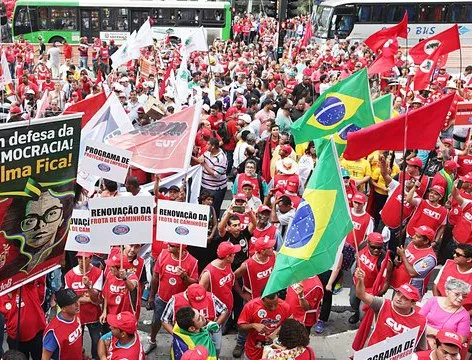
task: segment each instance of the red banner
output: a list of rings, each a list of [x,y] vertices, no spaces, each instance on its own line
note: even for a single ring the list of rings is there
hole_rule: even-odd
[[[472,103],[470,102],[458,102],[457,105],[455,119],[454,126],[464,126],[471,127],[472,125]]]
[[[201,110],[201,103],[185,109],[175,114],[159,120],[150,124],[128,133],[114,137],[108,140],[108,143],[115,147],[131,151],[133,154],[131,165],[138,167],[147,172],[155,173],[176,172],[187,169],[189,166]]]

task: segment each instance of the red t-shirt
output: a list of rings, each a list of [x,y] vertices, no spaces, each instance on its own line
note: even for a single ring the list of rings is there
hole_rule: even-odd
[[[292,314],[289,304],[282,299],[278,299],[278,306],[273,310],[268,310],[265,306],[261,298],[256,298],[256,299],[249,301],[244,307],[238,320],[238,325],[256,323],[263,324],[270,330],[267,332],[259,333],[254,330],[252,330],[248,333],[245,346],[245,354],[249,360],[258,360],[262,358],[264,344],[269,344],[273,341],[268,336],[277,328],[278,328],[285,319],[289,318]]]
[[[63,50],[64,58],[67,59],[71,59],[72,57],[72,46],[69,44],[64,44],[63,46]]]

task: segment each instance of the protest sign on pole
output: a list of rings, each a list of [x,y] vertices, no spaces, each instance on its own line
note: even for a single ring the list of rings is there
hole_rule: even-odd
[[[411,359],[416,347],[416,341],[419,329],[417,326],[416,328],[410,329],[402,333],[356,352],[355,351],[353,360],[371,360],[378,359],[389,360],[393,359],[398,360],[407,360]]]
[[[90,235],[92,239],[102,239],[109,238],[109,245],[144,244],[152,242],[152,233],[153,229],[152,218],[153,214],[154,200],[152,196],[125,196],[121,197],[95,198],[90,199],[89,203],[90,215]]]
[[[80,142],[81,114],[73,114],[29,122],[25,121],[4,124],[0,124],[0,279],[0,296],[30,281],[59,267],[64,251],[68,229],[74,203],[74,181],[76,177]]]
[[[90,235],[90,211],[87,209],[74,209],[72,214],[67,242],[64,250],[74,251],[89,252],[105,254],[110,252],[110,247],[109,238],[92,238]]]
[[[210,207],[206,205],[193,204],[163,200],[158,200],[158,216],[156,230],[156,239],[165,239],[166,242],[170,242],[207,248],[207,233]]]
[[[459,126],[464,127],[468,127],[468,128],[472,127],[472,103],[468,102],[458,102],[456,111],[455,118],[454,126],[455,128]]]
[[[87,140],[84,149],[84,153],[79,166],[81,171],[85,171],[89,174],[94,175],[121,183],[125,182],[131,160],[132,152],[114,147],[92,140]]]

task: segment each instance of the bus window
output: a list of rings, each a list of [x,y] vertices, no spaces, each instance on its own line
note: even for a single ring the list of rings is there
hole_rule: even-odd
[[[154,9],[152,18],[155,26],[175,26],[175,20],[176,16],[175,13],[175,9],[171,8],[161,8],[157,9]]]
[[[423,22],[429,22],[436,23],[445,21],[446,7],[442,4],[422,4],[420,7],[418,22],[422,23]]]
[[[128,10],[124,8],[102,8],[102,25],[101,29],[104,31],[128,31]]]
[[[64,8],[50,7],[50,29],[59,30],[77,30],[77,12],[75,8]]]
[[[370,22],[372,6],[370,5],[359,5],[358,8],[358,22],[361,23],[368,23]]]
[[[38,22],[39,30],[48,30],[48,9],[45,7],[41,7],[39,8],[38,9]]]
[[[104,31],[108,31],[113,30],[112,24],[114,23],[114,20],[112,16],[112,12],[115,12],[116,9],[108,8],[102,8],[102,19],[101,30]]]
[[[225,20],[223,11],[220,9],[204,9],[203,12],[202,20],[202,24],[203,26],[208,25],[213,25],[217,24],[222,26],[225,24]]]
[[[372,11],[371,22],[383,23],[385,22],[383,13],[384,13],[385,6],[383,5],[372,5]]]
[[[117,17],[117,25],[116,30],[121,31],[128,31],[128,9],[126,8],[118,8]]]
[[[192,9],[186,8],[188,9],[177,9],[176,21],[176,25],[179,26],[199,26],[200,24],[200,10],[198,9]]]
[[[330,21],[333,10],[333,8],[331,7],[319,6],[316,11],[315,20],[315,35],[322,38],[326,38],[328,35],[328,33],[330,25]]]
[[[403,18],[406,10],[408,13],[408,23],[416,23],[418,16],[418,10],[416,4],[396,4],[394,5],[389,5],[387,13],[387,22],[392,23],[396,23],[400,22]]]
[[[336,21],[335,24],[335,35],[336,35],[340,38],[345,38],[349,36],[353,28],[354,24],[354,16],[352,15],[337,15]]]
[[[449,22],[457,23],[464,22],[472,22],[472,4],[451,4],[449,8]]]
[[[21,7],[15,11],[15,17],[13,25],[14,25],[14,34],[16,35],[29,33],[33,31],[37,31],[37,9],[34,7]]]

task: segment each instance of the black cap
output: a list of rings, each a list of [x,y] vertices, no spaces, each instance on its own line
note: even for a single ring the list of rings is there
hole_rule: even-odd
[[[171,191],[172,190],[180,192],[180,188],[178,186],[174,185],[173,185],[169,187],[168,191]]]
[[[72,289],[61,289],[55,293],[55,298],[58,305],[62,308],[73,304],[77,301],[78,301],[79,297]]]

